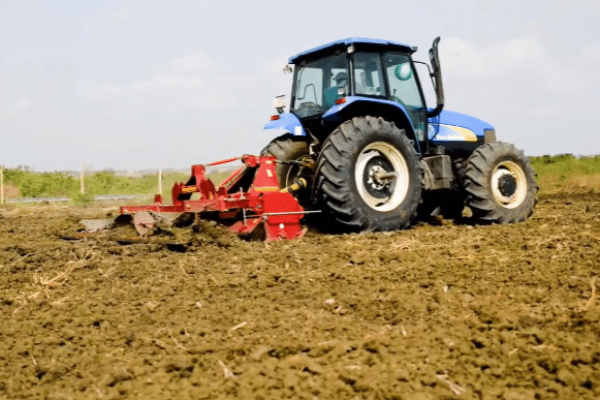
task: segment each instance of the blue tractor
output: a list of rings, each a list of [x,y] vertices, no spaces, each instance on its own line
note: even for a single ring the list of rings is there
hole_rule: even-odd
[[[473,219],[479,223],[513,223],[525,220],[533,213],[538,191],[534,172],[527,157],[513,145],[496,141],[495,127],[476,118],[460,113],[443,110],[444,98],[438,50],[439,36],[429,50],[430,66],[426,64],[438,101],[434,108],[428,108],[412,55],[418,49],[398,42],[360,38],[348,38],[317,47],[291,57],[283,72],[294,72],[289,114],[284,112],[286,105],[282,95],[274,100],[278,112],[264,129],[284,129],[287,133],[276,138],[261,152],[278,158],[277,172],[280,186],[294,189],[299,201],[307,208],[322,211],[319,221],[327,221],[327,227],[343,231],[390,231],[409,227],[417,218],[440,214],[449,219],[460,218],[466,205],[471,209]]]

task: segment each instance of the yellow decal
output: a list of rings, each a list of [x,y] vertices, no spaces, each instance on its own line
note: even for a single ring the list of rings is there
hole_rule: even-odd
[[[255,191],[258,192],[265,192],[278,191],[280,190],[279,187],[273,186],[268,186],[264,187],[259,187],[255,188]]]
[[[452,130],[458,133],[463,137],[465,141],[470,142],[477,142],[477,138],[474,132],[470,129],[456,126],[441,124],[439,125],[443,126]]]
[[[266,171],[269,178],[272,178],[273,176],[273,175],[270,169],[267,169]]]

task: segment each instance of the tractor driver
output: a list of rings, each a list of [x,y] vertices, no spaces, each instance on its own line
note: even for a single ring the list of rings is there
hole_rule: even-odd
[[[343,72],[340,72],[333,78],[336,83],[337,87],[345,90],[346,92],[348,89],[348,78],[347,73]]]
[[[325,109],[329,109],[333,105],[340,95],[339,93],[339,89],[343,90],[346,95],[348,92],[348,78],[347,73],[343,72],[338,72],[333,78],[336,84],[324,90],[323,97],[323,101]]]

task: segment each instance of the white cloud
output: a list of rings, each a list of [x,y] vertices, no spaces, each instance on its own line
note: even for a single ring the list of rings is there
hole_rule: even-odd
[[[484,47],[477,47],[471,43],[459,38],[446,39],[441,47],[442,70],[454,80],[460,80],[461,84],[479,82],[497,89],[502,92],[509,88],[513,91],[526,90],[536,90],[538,94],[573,95],[589,90],[589,82],[594,80],[595,73],[585,66],[591,60],[600,59],[600,47],[586,47],[579,56],[567,58],[558,53],[547,50],[537,40],[530,38],[513,39],[493,42]]]
[[[581,54],[583,58],[596,63],[600,63],[600,46],[589,46],[583,48]]]
[[[24,113],[31,107],[31,101],[28,97],[24,96],[18,99],[18,100],[5,104],[0,103],[0,115],[9,116],[18,116]]]
[[[86,95],[91,98],[106,98],[136,96],[145,96],[156,97],[167,94],[171,94],[197,92],[206,88],[206,80],[211,78],[211,74],[208,68],[211,63],[210,57],[205,54],[199,52],[195,52],[190,55],[174,59],[170,64],[170,66],[162,71],[157,73],[146,79],[140,79],[128,84],[118,85],[111,83],[100,84],[96,83],[87,84],[84,88]]]
[[[448,68],[460,76],[472,79],[488,79],[492,76],[506,75],[517,72],[539,62],[546,56],[546,52],[536,40],[527,38],[493,42],[485,48],[478,48],[473,44],[463,39],[457,38],[447,38],[440,47],[440,51],[444,69]]]
[[[461,38],[449,38],[440,43],[440,55],[448,109],[466,113],[483,119],[496,126],[501,140],[515,143],[529,154],[576,151],[580,154],[581,150],[566,147],[584,140],[589,133],[573,130],[573,121],[577,121],[584,115],[592,113],[599,104],[595,96],[600,90],[600,80],[597,73],[600,48],[593,46],[581,49],[569,58],[551,48],[543,46],[539,40],[531,38],[522,38],[496,41],[478,45]],[[563,142],[565,132],[571,132],[570,141]],[[557,149],[558,143],[564,143],[564,148]]]
[[[553,103],[547,104],[534,105],[531,111],[533,116],[543,118],[556,118],[565,116],[565,107],[559,104]]]
[[[540,79],[544,89],[552,94],[559,95],[567,95],[569,96],[578,95],[587,90],[588,86],[585,81],[588,81],[587,74],[582,69],[580,65],[573,64],[569,65],[561,64],[561,60],[548,60],[551,64],[540,68]]]
[[[203,53],[199,52],[195,52],[187,56],[182,57],[175,59],[172,63],[174,71],[178,73],[184,73],[195,72],[208,67],[211,66],[211,61],[210,57]]]
[[[157,75],[145,81],[137,81],[128,87],[135,93],[142,95],[160,95],[166,93],[173,93],[183,91],[196,91],[204,88],[204,80],[202,77],[190,76],[182,76],[175,74],[167,74],[163,75]]]
[[[213,0],[185,0],[189,3],[201,8],[205,8],[213,5],[216,2]]]
[[[103,84],[91,83],[84,86],[84,92],[88,98],[111,98],[123,96],[126,92],[125,87],[113,84]]]
[[[135,11],[134,7],[130,6],[127,6],[121,10],[111,15],[111,20],[115,22],[122,23],[130,23],[134,21],[135,19]]]
[[[126,84],[102,83],[89,83],[83,86],[83,90],[87,98],[94,100],[119,100],[126,103],[126,107],[132,108],[159,109],[164,110],[189,107],[207,110],[213,110],[220,106],[227,105],[231,106],[242,102],[242,98],[247,97],[241,93],[255,91],[262,86],[260,77],[251,71],[236,71],[228,72],[220,68],[213,68],[213,63],[209,55],[199,52],[194,52],[186,56],[180,57],[173,60],[157,72],[145,79],[139,79]]]
[[[174,74],[158,74],[144,80],[138,80],[126,85],[116,85],[111,83],[103,84],[89,84],[84,88],[87,98],[94,100],[119,100],[124,102],[124,107],[138,109],[168,109],[182,107],[193,107],[210,108],[216,103],[206,96],[207,90],[205,78],[200,76],[185,76]]]

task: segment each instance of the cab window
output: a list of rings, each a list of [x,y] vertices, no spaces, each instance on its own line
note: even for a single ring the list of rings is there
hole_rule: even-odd
[[[353,70],[354,76],[354,95],[380,96],[385,96],[385,88],[383,82],[381,62],[379,53],[364,52],[354,53],[354,66]]]
[[[318,115],[323,113],[329,109],[334,103],[338,96],[338,89],[341,89],[347,93],[348,89],[347,59],[345,53],[342,53],[303,63],[296,69],[295,82],[295,87],[292,100],[292,112],[301,118]]]

